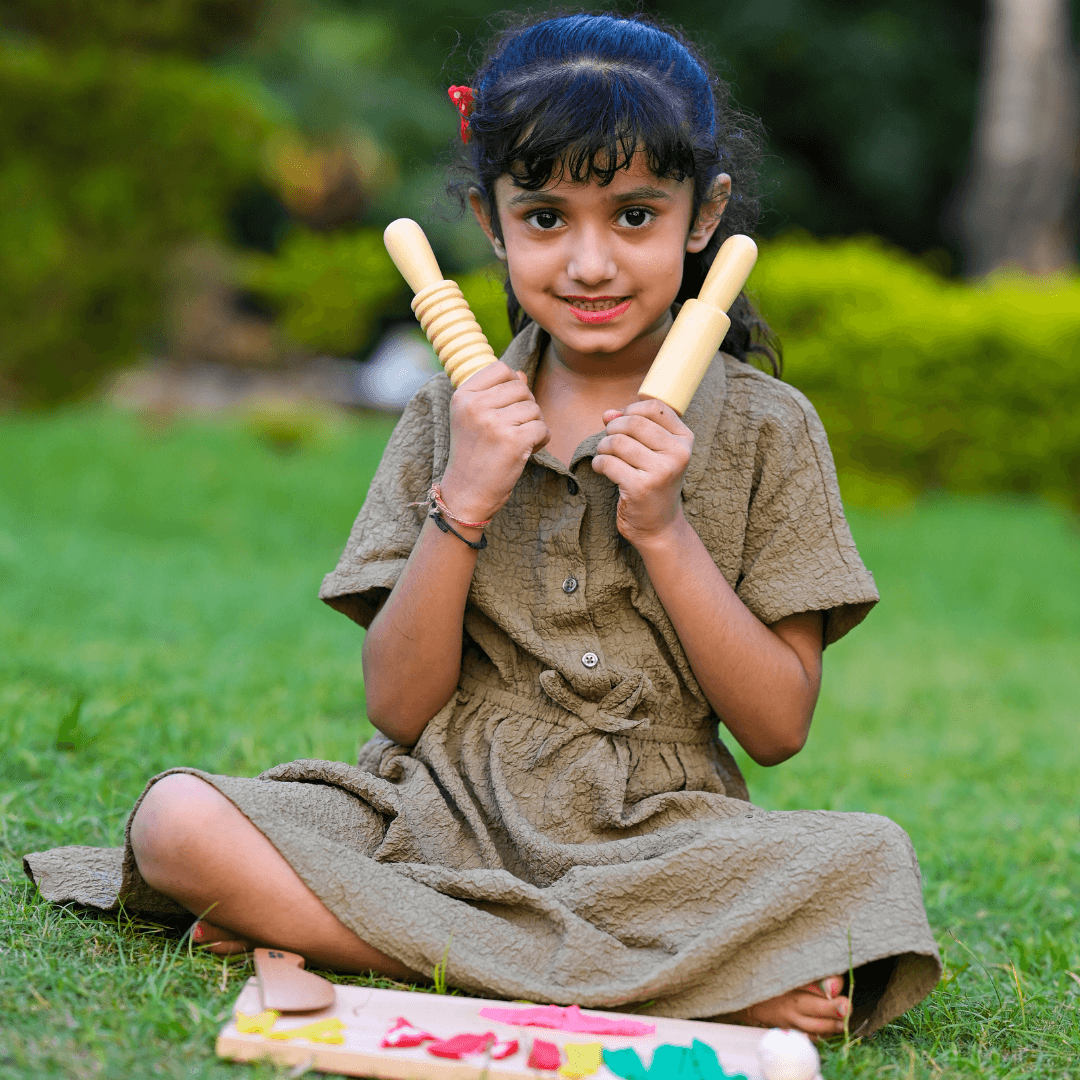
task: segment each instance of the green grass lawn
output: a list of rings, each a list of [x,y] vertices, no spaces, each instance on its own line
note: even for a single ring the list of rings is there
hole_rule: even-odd
[[[0,1077],[271,1076],[273,1069],[217,1062],[212,1042],[248,969],[190,951],[172,930],[53,909],[39,900],[20,870],[22,852],[61,844],[117,845],[127,812],[150,775],[175,763],[249,775],[297,756],[350,760],[371,729],[364,718],[359,629],[315,599],[321,575],[334,566],[389,429],[387,421],[312,425],[301,451],[282,456],[250,424],[182,422],[158,431],[109,410],[85,409],[50,416],[0,419],[0,803],[5,876],[0,917]],[[851,513],[856,539],[886,598],[864,626],[827,653],[825,686],[809,745],[795,760],[770,771],[746,765],[753,798],[766,808],[828,808],[886,813],[907,828],[921,858],[929,916],[949,965],[946,980],[927,1001],[868,1043],[825,1050],[825,1076],[1080,1077],[1080,530],[1061,512],[1031,503],[941,498],[904,511]]]

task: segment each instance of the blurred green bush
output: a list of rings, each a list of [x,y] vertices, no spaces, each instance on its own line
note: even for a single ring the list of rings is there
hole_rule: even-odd
[[[405,285],[387,253],[379,229],[361,229],[347,232],[317,233],[298,227],[288,232],[276,255],[252,254],[246,258],[245,282],[250,290],[278,310],[278,324],[293,341],[312,351],[343,355],[353,353],[367,344],[376,321],[390,302],[404,292]]]
[[[503,285],[505,271],[499,263],[490,267],[457,276],[456,279],[464,296],[496,354],[500,356],[510,343],[511,337],[506,305],[506,295]]]
[[[873,238],[829,242],[794,236],[765,246],[749,288],[784,345],[785,378],[806,393],[816,406],[828,432],[846,494],[862,502],[936,489],[960,492],[1004,491],[1041,494],[1080,509],[1080,278],[1038,279],[1003,274],[973,285],[944,279],[920,261]]]
[[[158,317],[162,277],[167,254],[190,237],[221,234],[227,201],[239,186],[258,173],[268,123],[250,95],[235,82],[185,58],[89,47],[76,51],[9,39],[0,41],[0,275],[0,395],[27,403],[49,403],[90,391],[104,372],[134,360]]]

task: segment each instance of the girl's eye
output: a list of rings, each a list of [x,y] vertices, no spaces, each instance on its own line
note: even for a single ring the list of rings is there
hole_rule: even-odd
[[[561,223],[558,214],[551,210],[538,210],[530,214],[526,219],[529,223],[538,228],[544,230],[549,230],[555,228]]]
[[[654,219],[655,215],[651,210],[641,207],[632,207],[623,211],[619,216],[617,222],[620,226],[632,228],[640,228],[648,224]]]

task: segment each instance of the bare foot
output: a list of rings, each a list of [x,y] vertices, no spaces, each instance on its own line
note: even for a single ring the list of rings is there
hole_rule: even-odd
[[[844,985],[842,976],[832,976],[815,983],[809,984],[724,1017],[724,1021],[752,1026],[794,1029],[805,1032],[813,1039],[843,1033],[844,1019],[850,1012],[851,1008],[849,998],[839,995]]]
[[[192,940],[197,945],[216,955],[224,956],[241,954],[251,951],[254,947],[253,943],[245,939],[238,938],[231,932],[220,928],[205,920],[201,919],[195,923],[191,933]]]

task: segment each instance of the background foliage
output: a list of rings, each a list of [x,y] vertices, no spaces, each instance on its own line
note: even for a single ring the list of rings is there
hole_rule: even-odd
[[[110,31],[121,32],[123,20],[88,20],[85,13],[52,11],[49,5],[26,5],[24,25],[56,33],[56,38],[0,36],[0,360],[0,394],[16,400],[49,403],[93,390],[104,371],[133,361],[159,321],[162,281],[167,256],[184,240],[225,233],[225,207],[236,188],[259,171],[259,147],[269,128],[261,108],[237,81],[183,55],[178,45],[203,41],[198,20],[175,5],[136,5],[145,15],[132,24],[176,47],[154,56],[111,42]],[[83,31],[79,47],[71,47],[76,27]]]
[[[942,489],[962,493],[1000,491],[1045,495],[1080,509],[1080,279],[1041,279],[1002,275],[972,285],[943,278],[923,263],[872,238],[827,244],[796,236],[767,246],[749,284],[765,316],[779,333],[785,349],[785,378],[805,392],[820,412],[846,484],[845,493],[861,501]]]
[[[363,355],[386,319],[408,316],[406,296],[364,254],[370,233],[401,213],[423,220],[447,272],[466,275],[491,259],[480,233],[442,200],[445,165],[456,143],[456,118],[444,88],[468,79],[504,5],[493,0],[416,0],[407,10],[379,0],[0,0],[0,191],[9,209],[0,224],[0,396],[43,403],[90,392],[104,372],[163,346],[162,269],[172,251],[193,238],[217,237],[268,257],[249,261],[234,299],[277,321],[298,349]],[[820,236],[873,233],[948,270],[957,266],[948,208],[967,161],[977,92],[984,0],[877,0],[854,6],[830,0],[736,0],[706,9],[687,0],[655,0],[643,9],[687,28],[733,85],[738,102],[763,118],[771,141],[764,179],[766,238],[798,227]],[[328,281],[334,297],[318,298],[316,282]],[[1080,0],[1070,0],[1078,33]]]

